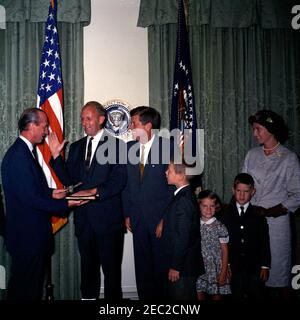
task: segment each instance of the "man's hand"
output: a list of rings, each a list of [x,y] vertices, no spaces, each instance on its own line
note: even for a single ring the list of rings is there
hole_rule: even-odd
[[[160,239],[162,235],[163,229],[163,219],[161,219],[156,228],[155,235],[156,233],[156,238]]]
[[[52,198],[57,199],[64,199],[66,197],[67,191],[66,189],[54,189],[52,193]]]
[[[170,268],[168,274],[168,280],[172,282],[175,282],[179,280],[180,276],[180,275],[179,271],[175,270]]]
[[[265,268],[261,268],[260,275],[260,279],[264,282],[266,282],[268,280],[269,276],[269,269]]]
[[[89,202],[89,200],[68,200],[68,206],[69,208],[76,207],[83,205]]]
[[[48,142],[50,151],[53,158],[55,159],[59,156],[61,151],[64,149],[65,145],[68,142],[65,140],[64,139],[62,143],[60,143],[57,136],[55,132],[51,132],[48,137]]]
[[[130,217],[126,217],[128,218],[125,218],[125,225],[128,231],[132,232],[131,224]]]

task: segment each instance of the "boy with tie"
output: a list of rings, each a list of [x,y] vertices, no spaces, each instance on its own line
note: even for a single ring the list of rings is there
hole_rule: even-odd
[[[238,300],[246,298],[261,300],[264,298],[264,283],[268,278],[271,259],[268,228],[266,218],[259,214],[261,208],[251,205],[250,200],[255,192],[254,183],[252,176],[246,173],[240,173],[235,177],[233,187],[233,200],[220,219],[228,229],[229,235],[229,258],[231,278],[231,287],[233,298]]]

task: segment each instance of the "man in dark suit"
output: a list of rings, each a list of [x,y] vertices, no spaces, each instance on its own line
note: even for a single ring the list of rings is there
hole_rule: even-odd
[[[125,143],[109,135],[103,128],[106,118],[105,108],[97,101],[90,101],[82,108],[81,115],[82,126],[87,136],[71,144],[67,160],[65,164],[60,154],[66,142],[60,144],[54,134],[49,135],[49,144],[53,159],[50,164],[65,186],[80,184],[75,195],[99,195],[98,199],[90,202],[84,206],[76,209],[74,217],[75,227],[75,233],[77,237],[81,259],[81,287],[82,299],[98,299],[100,292],[100,265],[104,274],[104,295],[107,300],[118,300],[122,298],[121,281],[121,269],[125,228],[122,209],[121,192],[126,182],[126,166],[119,164],[119,152],[122,153],[122,146],[126,147]]]
[[[10,281],[9,279],[7,298],[16,300],[25,299],[34,300],[42,298],[43,290],[43,283],[45,276],[47,263],[54,249],[51,220],[51,215],[64,215],[68,207],[80,203],[74,202],[68,202],[62,199],[66,194],[64,190],[53,190],[48,187],[43,171],[33,153],[35,146],[43,142],[48,133],[48,121],[46,113],[40,109],[30,108],[23,112],[18,123],[20,135],[4,156],[2,164],[2,177],[6,208],[6,219],[5,242],[12,259]]]
[[[184,164],[175,164],[171,162],[166,173],[167,177],[168,183],[177,187],[173,199],[167,208],[166,214],[161,222],[162,236],[162,240],[165,256],[166,254],[166,274],[168,293],[168,298],[175,300],[196,300],[197,296],[196,289],[196,281],[199,275],[204,274],[204,267],[201,252],[200,225],[200,221],[197,202],[193,191],[189,183],[190,178],[186,173],[187,166]]]
[[[271,258],[268,228],[266,218],[259,214],[260,208],[251,205],[250,200],[255,191],[254,186],[254,181],[251,175],[244,173],[240,173],[235,178],[233,188],[234,198],[228,208],[220,216],[220,220],[224,223],[228,230],[229,234],[229,259],[231,274],[231,286],[233,298],[238,300],[246,298],[261,300],[264,298],[264,283],[268,278]]]
[[[134,141],[128,143],[128,155],[127,174],[128,178],[126,188],[123,193],[124,209],[126,219],[126,226],[133,234],[136,281],[139,299],[144,300],[158,299],[163,297],[163,280],[164,276],[163,271],[162,262],[164,258],[162,251],[161,242],[156,236],[156,228],[164,213],[167,206],[173,195],[174,187],[168,185],[165,174],[167,167],[168,161],[163,159],[164,155],[163,153],[169,146],[169,141],[154,134],[153,129],[160,129],[160,114],[153,108],[144,106],[140,106],[130,111],[131,119],[131,127]]]

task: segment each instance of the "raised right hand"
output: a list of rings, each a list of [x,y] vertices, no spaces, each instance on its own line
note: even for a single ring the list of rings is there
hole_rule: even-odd
[[[58,157],[59,156],[61,151],[64,149],[65,145],[67,142],[68,141],[64,139],[62,143],[60,143],[57,136],[55,132],[51,132],[48,137],[49,148],[52,156],[54,159]]]

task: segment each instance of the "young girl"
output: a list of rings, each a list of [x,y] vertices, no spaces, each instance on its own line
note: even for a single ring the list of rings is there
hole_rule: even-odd
[[[201,217],[201,240],[202,252],[205,269],[205,273],[199,277],[196,284],[198,300],[205,300],[208,294],[210,295],[212,300],[220,300],[223,295],[230,294],[230,286],[229,286],[227,273],[228,269],[228,245],[229,239],[228,232],[225,226],[214,217],[216,209],[216,201],[218,197],[215,193],[209,190],[204,190],[198,194],[198,201]]]

